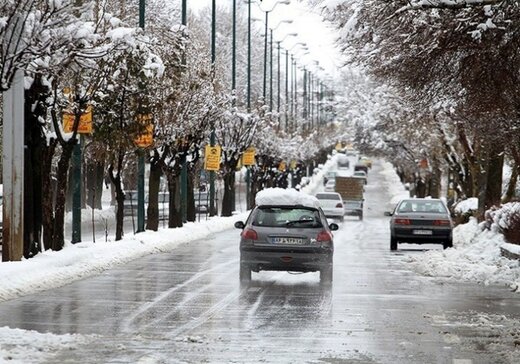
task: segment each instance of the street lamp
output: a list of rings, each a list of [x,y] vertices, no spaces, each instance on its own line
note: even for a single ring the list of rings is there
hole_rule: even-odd
[[[267,10],[262,9],[259,5],[259,7],[261,11],[265,12],[265,27],[264,38],[265,36],[264,43],[264,71],[263,94],[264,102],[265,104],[266,94],[266,89],[267,67],[267,45],[268,31],[268,27],[269,13],[273,11],[276,7],[278,4],[282,4],[286,5],[290,4],[290,0],[281,0],[275,2],[271,9]]]
[[[277,41],[277,53],[278,57],[277,74],[277,110],[278,120],[280,120],[279,114],[280,112],[280,86],[281,88],[280,81],[280,57],[281,43],[290,36],[295,37],[299,34],[297,33],[287,33],[281,40]],[[289,76],[288,74],[287,53],[286,55],[286,65],[285,69],[286,81],[286,104],[288,99],[288,97],[287,99],[288,81]],[[286,117],[286,129],[287,127],[287,112],[285,113]]]

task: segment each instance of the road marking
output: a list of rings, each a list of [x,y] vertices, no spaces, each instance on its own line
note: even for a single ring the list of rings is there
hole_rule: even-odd
[[[470,359],[453,359],[453,364],[471,364],[474,362]]]

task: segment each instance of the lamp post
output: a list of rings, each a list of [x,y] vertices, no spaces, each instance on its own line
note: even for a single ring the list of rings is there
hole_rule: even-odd
[[[188,183],[188,176],[186,156],[186,152],[184,152],[181,161],[181,174],[180,178],[181,186],[180,184],[181,202],[181,217],[183,222],[187,222],[187,215]],[[187,0],[182,0],[181,19],[182,26],[186,26],[187,22]],[[185,66],[186,64],[186,58],[183,52],[182,59],[182,65]]]
[[[137,195],[137,228],[136,232],[144,232],[145,221],[145,212],[144,201],[145,187],[144,189],[145,181],[145,157],[143,149],[138,149],[138,172]],[[139,0],[139,27],[144,30],[145,26],[145,0]]]
[[[289,115],[288,110],[290,104],[290,109],[291,119],[293,116],[293,102],[292,104],[293,96],[293,82],[294,78],[293,73],[293,56],[291,53],[291,72],[289,77],[289,54],[296,46],[306,47],[308,45],[304,42],[298,42],[293,44],[290,48],[286,49],[285,58],[285,72],[286,76],[285,89],[285,113],[286,131],[290,130],[289,129]],[[289,97],[289,78],[291,79],[291,90],[290,94],[291,96],[291,100]],[[291,33],[285,36],[296,36],[298,33]],[[284,38],[282,41],[286,39]]]
[[[212,14],[211,37],[211,58],[212,72],[216,71],[215,70],[216,50],[216,0],[212,0]],[[210,170],[210,209],[209,213],[211,217],[216,215],[215,202],[215,172]],[[210,138],[210,146],[214,147],[215,143],[215,129],[214,122],[212,122],[212,128]]]
[[[279,0],[281,1],[276,1],[274,4],[269,10],[265,10],[260,7],[261,11],[265,12],[265,21],[264,44],[264,58],[263,81],[263,94],[264,104],[266,101],[266,90],[267,68],[267,47],[268,29],[269,13],[273,11],[276,7],[279,4],[283,4],[287,5],[290,4],[290,0]]]
[[[281,85],[280,81],[281,67],[280,68],[281,62],[281,57],[280,59],[281,51],[281,43],[290,36],[295,37],[299,34],[297,33],[287,33],[281,40],[277,41],[277,111],[279,126],[280,128],[280,115],[279,117],[280,109],[280,101],[281,97],[280,93]],[[288,78],[287,53],[286,56],[286,68],[285,72],[286,78],[286,103],[287,101],[287,84]],[[286,115],[287,118],[287,112]],[[287,119],[286,122],[287,123]]]

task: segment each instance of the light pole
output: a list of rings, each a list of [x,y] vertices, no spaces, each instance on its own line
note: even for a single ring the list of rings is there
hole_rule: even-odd
[[[261,11],[265,12],[265,21],[264,44],[264,59],[263,82],[263,93],[264,105],[266,101],[266,90],[267,68],[267,47],[268,29],[269,13],[273,11],[276,7],[279,4],[283,4],[287,5],[290,4],[290,0],[279,0],[281,1],[276,1],[272,7],[268,10],[264,10],[259,6]]]
[[[181,183],[180,187],[181,197],[181,217],[183,222],[187,222],[187,215],[188,183],[188,176],[186,156],[186,151],[183,151],[181,162],[181,174],[180,179]],[[187,23],[187,0],[182,0],[181,19],[181,24],[185,27]],[[186,64],[186,60],[185,53],[183,53],[182,58],[182,65],[185,66]]]
[[[138,167],[137,206],[137,228],[136,232],[145,232],[145,212],[144,201],[145,187],[144,189],[145,181],[145,159],[144,150],[140,149],[138,151]],[[139,0],[139,27],[144,30],[145,26],[145,0]]]
[[[211,37],[211,62],[212,72],[216,71],[215,70],[216,50],[216,0],[212,0],[212,14]],[[216,215],[215,202],[215,172],[210,170],[210,209],[209,213],[211,217]],[[210,138],[210,145],[212,148],[215,144],[215,126],[213,121],[212,123],[212,128]]]
[[[280,129],[280,115],[279,117],[280,109],[280,90],[281,86],[280,81],[281,67],[280,69],[281,61],[280,57],[281,49],[281,43],[290,36],[295,37],[299,34],[297,33],[287,33],[281,40],[277,41],[277,110],[278,126]],[[288,71],[287,68],[287,56],[286,59],[286,73],[285,71],[286,79],[286,92],[287,90]],[[287,101],[287,96],[286,98],[286,103]]]

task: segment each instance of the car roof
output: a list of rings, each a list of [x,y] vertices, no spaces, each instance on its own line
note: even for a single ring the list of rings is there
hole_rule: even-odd
[[[342,196],[339,193],[335,192],[319,192],[314,196],[319,199],[318,195],[331,195]]]

